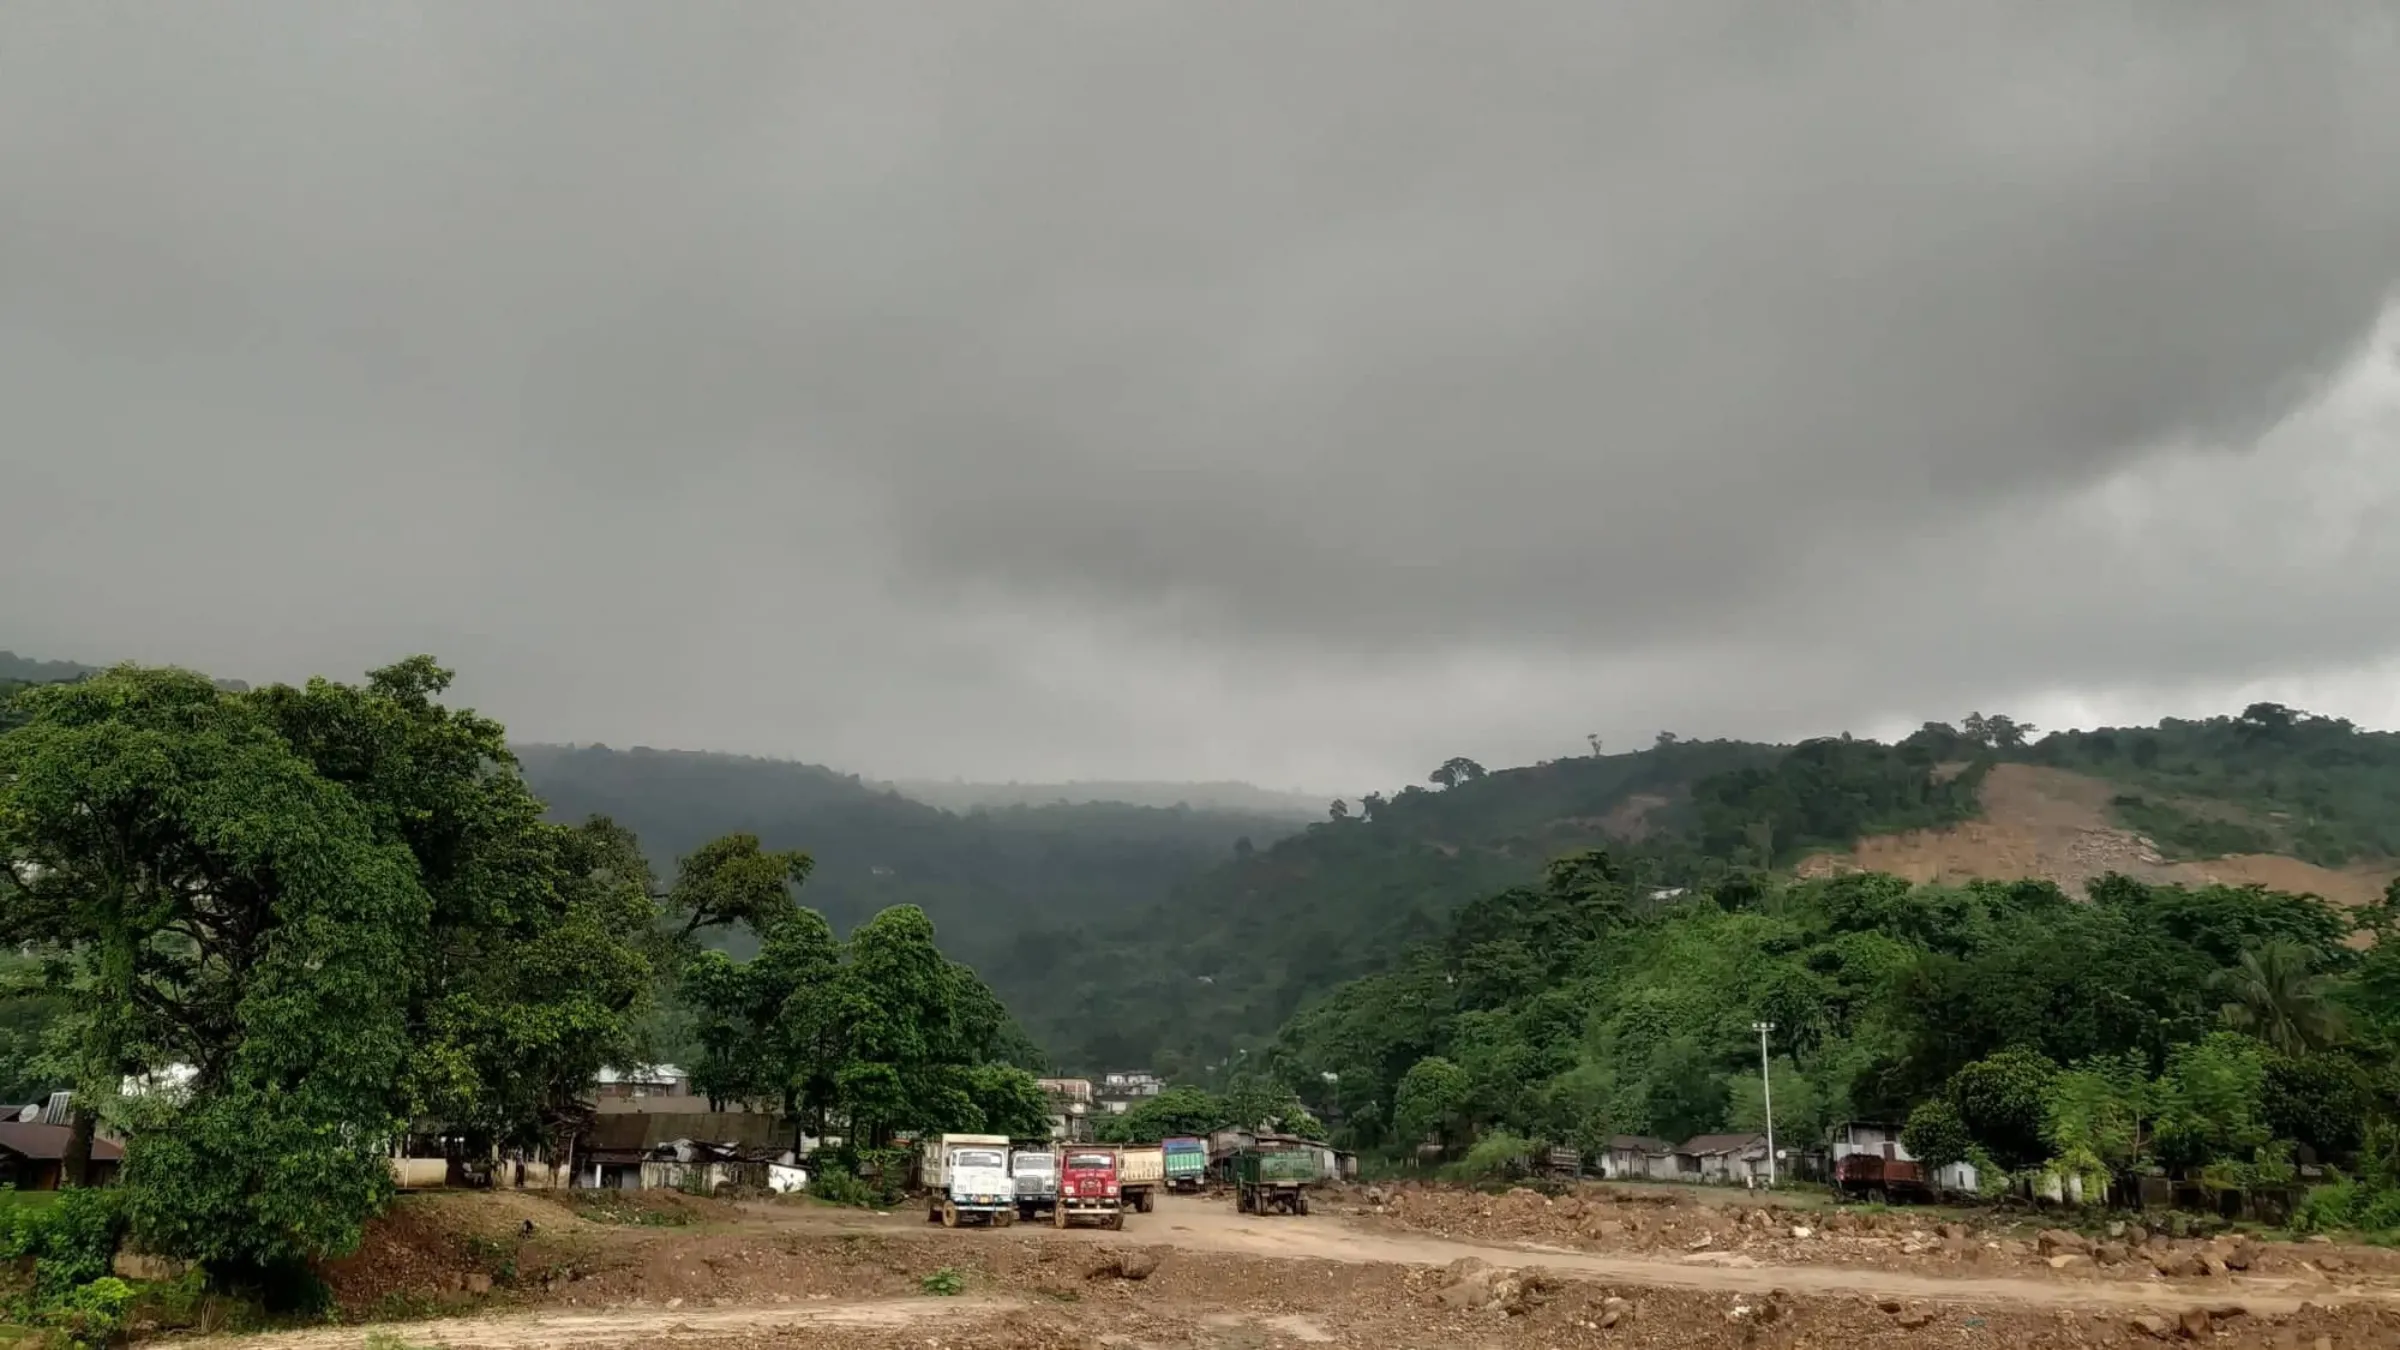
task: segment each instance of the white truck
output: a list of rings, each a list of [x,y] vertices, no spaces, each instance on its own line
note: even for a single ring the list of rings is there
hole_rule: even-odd
[[[1018,1217],[1031,1222],[1056,1208],[1059,1192],[1058,1155],[1051,1150],[1020,1147],[1011,1152],[1011,1172]]]
[[[928,1221],[954,1228],[964,1221],[979,1219],[997,1226],[1008,1226],[1016,1217],[1016,1196],[1008,1165],[1010,1139],[1000,1135],[945,1133],[924,1141],[919,1175],[928,1193]]]

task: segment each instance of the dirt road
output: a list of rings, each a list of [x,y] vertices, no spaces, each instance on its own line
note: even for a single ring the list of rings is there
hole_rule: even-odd
[[[721,1342],[729,1338],[759,1334],[823,1334],[845,1330],[890,1330],[927,1324],[992,1319],[1023,1307],[1015,1299],[922,1297],[800,1307],[770,1306],[698,1309],[634,1308],[575,1314],[528,1314],[446,1319],[381,1328],[343,1327],[284,1332],[207,1342],[228,1350],[378,1350],[384,1345],[464,1350],[556,1350],[565,1347],[668,1344],[678,1341]]]
[[[2124,1281],[1994,1276],[1954,1277],[1841,1266],[1755,1263],[1720,1253],[1702,1253],[1680,1260],[1577,1252],[1548,1247],[1477,1243],[1424,1236],[1369,1232],[1339,1218],[1254,1217],[1237,1213],[1224,1202],[1168,1197],[1121,1235],[1093,1229],[1046,1235],[1062,1240],[1102,1241],[1278,1259],[1441,1266],[1469,1257],[1502,1266],[1547,1270],[1566,1277],[1660,1288],[1729,1292],[1859,1295],[1961,1305],[2015,1304],[2034,1308],[2175,1310],[2241,1302],[2259,1311],[2283,1311],[2339,1298],[2388,1301],[2400,1307],[2400,1288],[2361,1284],[2342,1289],[2285,1278],[2240,1278],[2198,1287]],[[889,1232],[902,1218],[878,1219],[858,1211],[819,1211],[798,1222],[814,1230]],[[994,1236],[980,1231],[965,1235],[970,1240]]]
[[[1917,1330],[1940,1325],[1994,1347],[2139,1343],[2142,1319],[2186,1319],[2258,1333],[2333,1330],[2341,1347],[2400,1339],[2400,1277],[2362,1277],[2346,1285],[2256,1276],[2181,1282],[2057,1273],[1961,1274],[1757,1261],[1742,1253],[1615,1254],[1454,1240],[1330,1216],[1264,1218],[1237,1214],[1226,1202],[1169,1198],[1122,1233],[1021,1226],[1003,1230],[929,1230],[920,1215],[758,1204],[690,1229],[577,1229],[579,1282],[512,1294],[532,1308],[372,1327],[320,1328],[210,1343],[249,1350],[544,1350],[656,1344],[868,1350],[934,1345],[1032,1350],[1099,1343],[1265,1349],[1270,1346],[1456,1346],[1465,1331],[1496,1350],[1592,1342],[1631,1307],[1640,1346],[1751,1345],[1741,1319],[1762,1317],[1786,1333],[1805,1325],[1809,1344],[1914,1345]],[[1447,1268],[1468,1258],[1534,1275],[1551,1292],[1507,1314],[1452,1303]],[[1123,1280],[1102,1273],[1128,1250],[1166,1258],[1147,1279]],[[920,1296],[921,1280],[936,1269],[960,1272],[969,1294],[945,1298]]]

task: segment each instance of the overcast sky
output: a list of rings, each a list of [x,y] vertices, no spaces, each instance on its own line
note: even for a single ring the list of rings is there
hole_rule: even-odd
[[[1345,793],[1411,779],[1453,752],[1500,765],[1681,734],[1794,736],[2003,709],[2045,725],[2218,712],[2263,695],[2393,725],[2400,716],[2400,3],[1502,3],[1497,0],[1013,0],[842,4],[19,0],[0,9],[0,647],[53,658],[169,660],[255,680],[353,672],[422,649],[461,668],[461,694],[527,738],[746,750],[891,776],[1241,778]]]

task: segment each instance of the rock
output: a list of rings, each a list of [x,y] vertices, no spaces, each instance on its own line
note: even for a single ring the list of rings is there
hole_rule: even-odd
[[[1953,1222],[1945,1222],[1937,1226],[1937,1234],[1944,1239],[1966,1239],[1969,1235],[1969,1231],[1964,1224]]]
[[[1714,1245],[1714,1234],[1704,1233],[1686,1245],[1686,1251],[1698,1252],[1705,1250]]]
[[[2089,1254],[2074,1252],[2062,1252],[2048,1257],[2046,1262],[2054,1271],[2093,1265],[2093,1259]]]
[[[1366,1199],[1370,1205],[1383,1205],[1387,1203],[1387,1194],[1379,1187],[1369,1187],[1366,1193]]]
[[[1591,1226],[1588,1231],[1592,1237],[1603,1239],[1619,1239],[1625,1237],[1630,1230],[1624,1222],[1615,1220],[1600,1220]]]
[[[2334,1274],[2346,1273],[2350,1268],[2350,1264],[2347,1260],[2331,1253],[2319,1255],[2315,1263],[2323,1271]]]
[[[1623,1318],[1626,1309],[1619,1307],[1610,1307],[1603,1311],[1597,1321],[1597,1326],[1602,1329],[1614,1328]]]
[[[2209,1314],[2204,1309],[2187,1309],[2179,1316],[2179,1329],[2185,1337],[2195,1340],[2208,1339],[2212,1332],[2212,1324]]]
[[[2211,1319],[2217,1321],[2229,1321],[2244,1318],[2251,1315],[2247,1306],[2239,1303],[2227,1303],[2211,1306],[2206,1311]]]
[[[2131,1256],[2128,1249],[2122,1242],[2111,1241],[2098,1244],[2094,1247],[2093,1254],[2095,1260],[2102,1265],[2112,1266],[2124,1263]]]
[[[489,1294],[493,1287],[493,1277],[487,1273],[477,1272],[466,1275],[463,1285],[464,1292],[473,1295],[482,1295]]]
[[[2228,1272],[2228,1266],[2225,1260],[2213,1252],[2200,1255],[2199,1261],[2204,1272],[2208,1277],[2225,1277]]]
[[[1893,1299],[1884,1299],[1877,1303],[1879,1310],[1887,1314],[1896,1314],[1902,1311],[1904,1305],[1899,1300]]]
[[[1902,1256],[1917,1256],[1934,1249],[1931,1244],[1919,1241],[1909,1241],[1902,1244],[1901,1251]]]
[[[1814,1236],[1814,1230],[1806,1226],[1795,1226],[1790,1229],[1790,1237],[1799,1240],[1807,1240]]]
[[[2126,1225],[2123,1239],[2129,1246],[2138,1248],[2148,1242],[2151,1235],[2145,1226],[2136,1223]]]
[[[1450,1285],[1439,1291],[1436,1296],[1437,1300],[1446,1307],[1459,1310],[1470,1310],[1483,1307],[1489,1300],[1489,1289],[1479,1281],[1462,1281]]]
[[[2130,1319],[2131,1326],[2137,1331],[2159,1340],[2168,1340],[2174,1335],[2173,1324],[2163,1317],[2153,1314],[2141,1314]]]
[[[1479,1258],[1469,1256],[1458,1259],[1445,1268],[1444,1274],[1447,1281],[1454,1282],[1473,1278],[1493,1269],[1489,1263]]]
[[[2049,1256],[2061,1253],[2089,1253],[2091,1245],[2088,1240],[2078,1234],[2058,1229],[2047,1229],[2037,1234],[2037,1246],[2041,1255]]]
[[[2222,1254],[2223,1261],[2230,1269],[2238,1271],[2249,1271],[2257,1260],[2259,1254],[2257,1246],[2245,1238],[2232,1244]]]
[[[2167,1250],[2153,1253],[2152,1259],[2155,1270],[2163,1277],[2176,1278],[2198,1275],[2202,1268],[2197,1258],[2188,1252]]]
[[[1117,1278],[1132,1281],[1140,1281],[1149,1277],[1160,1265],[1160,1256],[1152,1251],[1128,1248],[1108,1253],[1097,1263],[1087,1270],[1086,1279]]]
[[[2111,1221],[2106,1226],[2105,1230],[2108,1238],[2113,1239],[2121,1239],[2125,1236],[2127,1225],[2122,1221]]]
[[[1928,1311],[1919,1309],[1905,1312],[1894,1318],[1894,1324],[1903,1329],[1919,1329],[1932,1323],[1935,1319],[1935,1315]]]

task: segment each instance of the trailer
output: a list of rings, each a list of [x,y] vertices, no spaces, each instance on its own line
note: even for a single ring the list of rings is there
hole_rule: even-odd
[[[1237,1212],[1261,1214],[1284,1213],[1304,1216],[1309,1213],[1308,1188],[1322,1180],[1324,1173],[1319,1153],[1311,1148],[1244,1148],[1231,1160]]]

